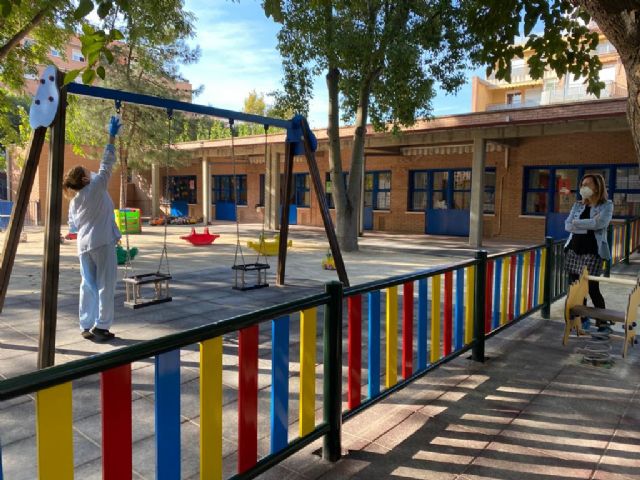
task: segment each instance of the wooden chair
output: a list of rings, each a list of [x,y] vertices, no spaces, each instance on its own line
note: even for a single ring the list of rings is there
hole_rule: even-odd
[[[622,354],[623,358],[626,357],[628,346],[636,343],[636,335],[635,328],[637,324],[637,312],[640,305],[640,283],[636,281],[589,276],[586,267],[579,279],[570,285],[565,301],[565,328],[563,340],[563,345],[567,344],[570,333],[575,329],[578,336],[586,334],[581,328],[582,318],[588,317],[592,319],[624,324],[624,344]],[[604,283],[611,283],[629,285],[633,285],[634,287],[628,298],[627,306],[625,311],[620,311],[584,306],[583,302],[588,293],[588,280],[598,281]]]

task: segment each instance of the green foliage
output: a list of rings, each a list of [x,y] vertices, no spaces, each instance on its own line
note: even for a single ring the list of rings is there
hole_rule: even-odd
[[[457,21],[451,2],[442,0],[368,1],[338,1],[318,0],[310,2],[289,0],[278,2],[263,1],[265,13],[283,22],[278,38],[278,47],[282,56],[284,72],[283,91],[277,95],[277,105],[302,113],[307,112],[309,99],[313,96],[313,78],[334,68],[339,72],[340,107],[345,121],[353,121],[365,95],[372,122],[378,130],[388,124],[411,125],[417,117],[429,116],[435,82],[439,82],[446,91],[455,91],[464,81],[463,71],[466,64],[467,39]]]
[[[143,0],[130,4],[128,14],[119,30],[123,33],[123,42],[119,42],[110,47],[117,61],[110,63],[104,57],[94,74],[104,79],[102,85],[109,88],[189,101],[193,92],[180,90],[183,79],[179,73],[179,66],[196,62],[200,54],[199,49],[190,49],[184,41],[193,35],[193,15],[183,12],[181,0],[166,0],[160,4],[154,0]],[[120,112],[123,124],[117,143],[121,167],[124,171],[130,168],[146,170],[155,162],[165,165],[178,165],[184,160],[184,154],[177,150],[167,148],[168,143],[172,144],[179,140],[184,116],[179,112],[175,112],[171,121],[166,111],[132,104],[122,104]],[[106,137],[106,125],[110,116],[116,113],[114,102],[72,96],[68,109],[67,140],[74,145],[75,151],[84,155],[98,155],[100,151],[89,147],[98,147],[104,144]],[[83,75],[89,75],[86,70]]]
[[[605,84],[599,80],[598,74],[601,68],[601,62],[593,52],[598,44],[598,32],[590,31],[587,25],[590,19],[587,12],[576,6],[576,2],[565,0],[461,0],[462,9],[469,34],[476,38],[471,54],[474,60],[487,66],[487,74],[494,72],[497,79],[511,80],[511,61],[515,58],[526,58],[530,71],[530,76],[535,79],[542,78],[547,67],[556,72],[557,76],[572,75],[575,79],[586,78],[587,91],[598,96]],[[523,43],[513,43],[517,37],[526,37]],[[542,32],[536,32],[536,28],[541,28]]]

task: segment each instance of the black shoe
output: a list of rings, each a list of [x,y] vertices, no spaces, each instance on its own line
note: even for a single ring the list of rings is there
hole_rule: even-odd
[[[84,329],[81,333],[82,337],[85,339],[92,339],[94,338],[94,334],[89,330],[91,329]]]
[[[114,338],[115,334],[111,332],[107,329],[102,329],[95,327],[89,332],[93,334],[94,340],[100,342],[107,341]]]

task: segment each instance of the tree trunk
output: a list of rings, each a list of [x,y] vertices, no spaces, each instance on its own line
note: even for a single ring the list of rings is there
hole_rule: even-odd
[[[640,166],[640,3],[636,0],[619,0],[614,2],[607,0],[577,0],[578,4],[584,8],[598,25],[602,32],[617,50],[624,66],[627,79],[628,96],[627,113],[630,128],[639,164]]]
[[[339,113],[339,85],[340,71],[336,68],[330,68],[326,76],[329,101],[328,124],[327,132],[329,141],[329,161],[332,189],[332,194],[336,211],[336,233],[341,250],[348,251],[357,250],[357,240],[355,247],[349,241],[349,222],[344,220],[351,218],[351,211],[352,209],[347,196],[347,191],[343,179],[343,173],[341,155]]]
[[[49,6],[49,7],[39,10],[30,21],[3,45],[0,48],[0,60],[4,60],[8,55],[10,51],[14,48],[36,27],[44,20],[45,16],[49,13],[53,6]]]

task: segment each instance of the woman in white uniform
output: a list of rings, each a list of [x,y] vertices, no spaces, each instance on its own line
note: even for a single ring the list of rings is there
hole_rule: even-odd
[[[83,166],[74,167],[66,174],[63,185],[66,192],[75,194],[69,205],[69,227],[77,230],[77,244],[82,278],[80,288],[79,320],[81,333],[84,338],[99,341],[107,341],[115,336],[110,330],[114,319],[114,295],[117,272],[117,261],[115,247],[121,236],[114,219],[114,205],[107,191],[107,186],[116,159],[114,142],[121,125],[119,118],[113,116],[109,126],[109,142],[105,148],[98,174],[91,173]]]

